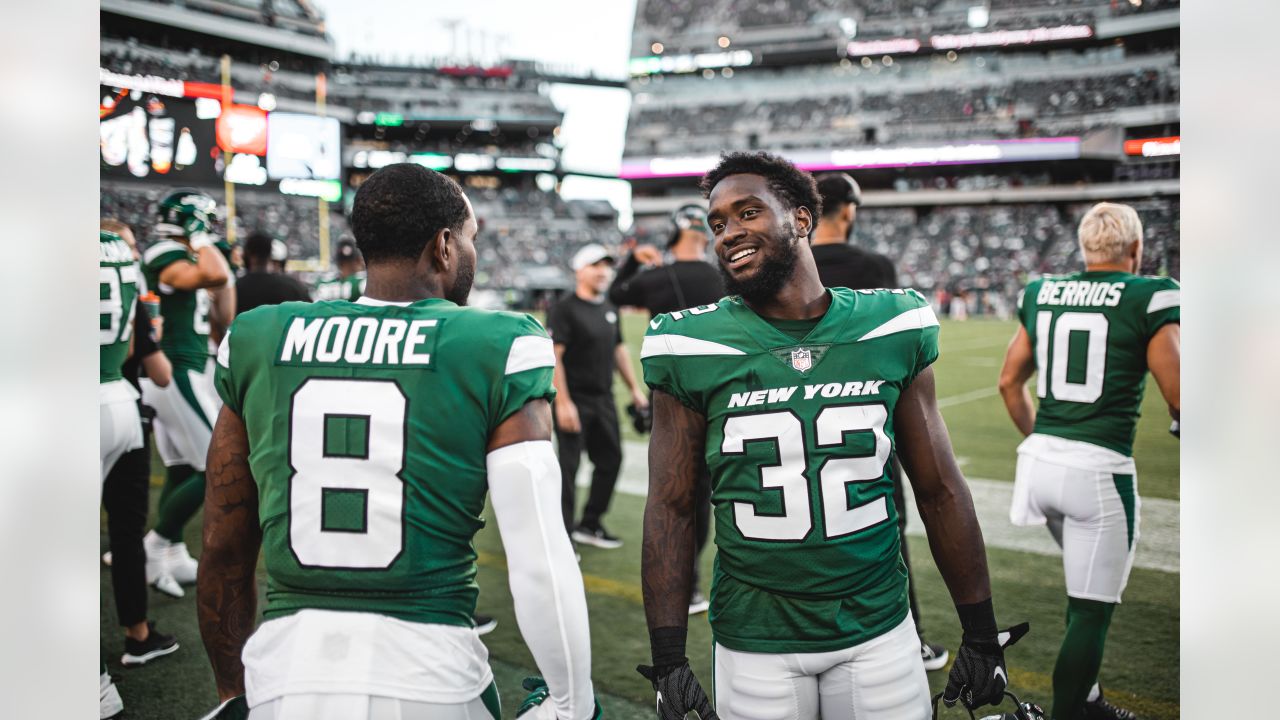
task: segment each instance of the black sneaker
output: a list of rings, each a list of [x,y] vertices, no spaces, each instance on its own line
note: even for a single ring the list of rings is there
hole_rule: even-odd
[[[155,659],[172,653],[179,649],[179,644],[174,636],[161,633],[156,630],[154,621],[148,621],[149,634],[146,640],[138,641],[125,637],[125,652],[121,659],[121,664],[128,667],[142,666]]]
[[[497,625],[496,619],[490,616],[475,613],[472,617],[476,632],[480,635],[484,635],[489,633],[496,629]]]
[[[574,541],[585,544],[605,549],[615,549],[621,547],[623,543],[619,538],[608,533],[602,526],[590,527],[580,524],[573,532],[571,536]]]
[[[949,652],[944,646],[930,643],[921,638],[921,654],[925,669],[928,671],[934,671],[944,668],[949,658]]]
[[[1086,703],[1084,716],[1085,720],[1138,720],[1138,716],[1131,711],[1115,706],[1107,701],[1100,688],[1100,694],[1097,700]]]

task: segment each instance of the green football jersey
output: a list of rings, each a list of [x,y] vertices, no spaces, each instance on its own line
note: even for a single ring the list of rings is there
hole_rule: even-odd
[[[120,236],[112,232],[100,231],[100,384],[123,379],[122,366],[128,356],[134,321],[138,291],[138,269],[130,247]]]
[[[161,283],[158,276],[164,269],[175,262],[196,262],[196,257],[189,247],[173,240],[159,240],[147,248],[143,255],[143,268],[148,287],[159,293],[160,299],[160,314],[164,321],[160,346],[177,369],[204,371],[209,357],[208,338],[210,330],[209,315],[211,301],[206,290],[182,291]]]
[[[1129,273],[1084,271],[1061,276],[1049,276],[1030,282],[1019,301],[1019,318],[1034,347],[1037,371],[1036,394],[1040,400],[1034,428],[1036,432],[1094,444],[1130,457],[1148,370],[1146,356],[1148,342],[1164,324],[1180,322],[1179,283],[1171,278],[1137,276]]]
[[[752,652],[826,652],[862,643],[895,627],[908,613],[906,568],[902,561],[888,466],[894,443],[893,413],[901,393],[938,355],[938,323],[927,301],[914,290],[853,290],[831,288],[831,306],[817,325],[800,342],[779,331],[733,296],[709,305],[654,317],[641,351],[646,384],[672,395],[707,419],[705,455],[711,475],[717,549],[709,618],[716,641],[731,649]]]
[[[354,301],[363,295],[366,281],[366,274],[362,271],[343,278],[336,276],[320,280],[316,285],[314,291],[314,300],[318,301],[331,300],[345,300]]]
[[[553,344],[539,323],[528,316],[462,307],[438,298],[401,306],[366,300],[357,303],[341,301],[262,306],[237,317],[218,352],[214,382],[226,406],[242,417],[248,431],[251,469],[258,487],[264,559],[269,578],[265,616],[270,619],[308,608],[380,613],[411,621],[470,626],[477,593],[473,535],[480,529],[487,488],[486,447],[493,430],[529,401],[552,398]]]

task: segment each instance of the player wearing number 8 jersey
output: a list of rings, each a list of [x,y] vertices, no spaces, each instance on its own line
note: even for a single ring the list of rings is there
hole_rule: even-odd
[[[931,365],[938,356],[938,323],[923,296],[911,290],[855,291],[823,288],[807,241],[821,210],[813,179],[783,159],[764,153],[729,153],[703,180],[717,257],[730,296],[714,304],[659,316],[652,321],[641,354],[655,409],[642,567],[654,666],[640,668],[658,690],[661,718],[675,718],[694,708],[705,718],[713,710],[690,673],[684,651],[687,616],[678,600],[686,596],[692,547],[692,490],[700,456],[711,470],[717,550],[709,613],[715,644],[715,712],[724,717],[787,720],[803,718],[922,719],[930,716],[929,687],[908,606],[907,577],[900,551],[888,461],[895,444],[909,474],[938,565],[957,605],[965,633],[946,697],[972,707],[999,701],[1007,677],[995,621],[982,536],[935,402]]]
[[[1020,326],[1008,349],[999,386],[1012,420],[1027,438],[1019,447],[1011,520],[1016,525],[1047,525],[1062,549],[1068,596],[1067,629],[1055,668],[1053,716],[1061,720],[1134,717],[1104,701],[1096,682],[1111,616],[1127,582],[1139,534],[1139,501],[1132,447],[1148,369],[1153,373],[1175,421],[1179,418],[1180,290],[1175,279],[1137,276],[1142,254],[1142,226],[1136,212],[1128,206],[1101,202],[1083,216],[1078,237],[1087,268],[1082,272],[1038,279],[1029,284],[1019,301]],[[1034,371],[1039,408],[1034,409],[1026,383]]]
[[[548,684],[550,700],[535,709],[538,718],[582,719],[597,715],[590,678],[590,650],[583,582],[560,520],[559,471],[550,443],[553,356],[551,339],[532,317],[464,307],[474,274],[476,220],[457,183],[420,166],[399,163],[367,178],[355,199],[352,227],[368,264],[368,293],[357,302],[342,300],[265,306],[238,316],[217,357],[217,388],[225,403],[214,431],[199,586],[201,626],[223,701],[245,692],[251,719],[498,718],[497,697],[484,646],[471,626],[477,593],[474,539],[488,491],[506,548],[517,620]],[[254,609],[254,565],[260,544],[269,580],[264,624],[251,637]]]

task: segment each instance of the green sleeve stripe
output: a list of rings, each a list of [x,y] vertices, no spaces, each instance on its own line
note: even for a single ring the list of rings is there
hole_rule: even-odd
[[[1158,291],[1151,296],[1146,312],[1149,314],[1174,307],[1180,307],[1180,289],[1171,289]]]

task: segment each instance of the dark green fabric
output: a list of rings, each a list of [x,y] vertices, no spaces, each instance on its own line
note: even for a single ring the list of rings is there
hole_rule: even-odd
[[[822,319],[823,316],[801,320],[791,320],[762,317],[760,318],[779,331],[791,337],[798,342],[804,339],[818,324]]]
[[[202,508],[205,491],[205,473],[197,472],[190,465],[178,465],[166,469],[166,479],[158,507],[158,518],[154,529],[159,535],[172,542],[184,542],[183,535],[186,524]]]
[[[494,720],[501,720],[501,712],[500,697],[495,683],[491,682],[483,692],[480,697],[482,701]]]
[[[1103,656],[1105,641],[1115,604],[1070,597],[1068,601],[1066,633],[1053,671],[1053,706],[1051,716],[1055,720],[1079,720],[1083,718],[1088,693],[1097,679]]]
[[[1117,492],[1121,499],[1125,511],[1127,531],[1128,548],[1132,548],[1134,540],[1134,528],[1136,515],[1135,506],[1136,489],[1133,474],[1114,474],[1113,479]]]

